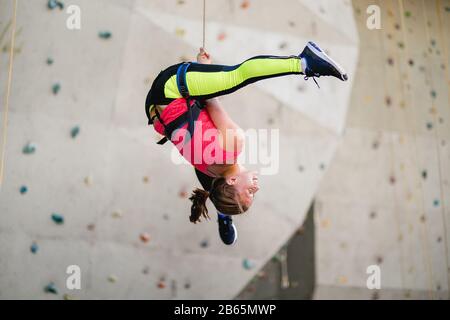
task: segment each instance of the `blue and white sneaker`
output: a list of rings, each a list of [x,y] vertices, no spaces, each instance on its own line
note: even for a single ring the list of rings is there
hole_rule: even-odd
[[[305,80],[308,80],[311,76],[318,86],[315,77],[328,76],[332,76],[337,78],[343,81],[347,81],[348,77],[346,73],[342,67],[333,60],[317,45],[313,42],[309,41],[307,45],[299,56],[302,61],[302,65],[303,73],[305,76]]]
[[[220,237],[224,244],[229,245],[233,245],[237,240],[237,230],[233,223],[231,216],[222,214],[218,211],[218,219],[219,231]]]

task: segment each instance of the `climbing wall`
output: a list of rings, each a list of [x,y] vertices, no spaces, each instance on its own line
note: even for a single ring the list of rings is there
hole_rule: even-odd
[[[450,1],[404,1],[354,1],[353,5],[360,38],[360,56],[343,140],[318,192],[316,209],[317,239],[317,299],[391,299],[448,299],[450,279],[449,258],[450,234],[450,148],[449,65]],[[371,3],[381,7],[381,30],[368,30],[366,9]],[[365,286],[368,275],[365,271],[369,265],[379,265],[381,273],[381,290],[370,290]]]
[[[144,110],[145,97],[154,78],[165,67],[186,60],[193,60],[202,41],[202,1],[87,0],[31,1],[18,0],[12,77],[7,126],[3,126],[6,110],[14,0],[0,0],[0,84],[2,136],[5,140],[5,173],[0,193],[0,298],[61,299],[182,299],[232,299],[300,226],[325,171],[330,164],[344,127],[353,81],[343,83],[333,79],[323,79],[320,91],[312,81],[305,82],[302,77],[292,76],[256,84],[222,99],[231,116],[245,129],[279,129],[279,151],[275,149],[275,173],[261,175],[261,188],[254,205],[248,213],[235,219],[239,232],[237,245],[225,247],[219,240],[213,207],[209,204],[213,219],[196,225],[189,223],[189,193],[198,183],[191,167],[172,163],[176,156],[174,147],[155,145],[159,136],[148,126]],[[299,54],[308,39],[314,39],[353,74],[358,60],[358,40],[350,1],[283,1],[283,6],[273,1],[207,1],[206,45],[216,63],[236,64],[252,56],[262,54],[288,55]],[[81,268],[81,290],[68,290],[66,268],[75,264]],[[68,5],[78,5],[81,15],[81,30],[69,30],[66,26]]]

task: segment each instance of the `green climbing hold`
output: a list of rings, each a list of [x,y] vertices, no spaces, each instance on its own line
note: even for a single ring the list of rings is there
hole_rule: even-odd
[[[433,201],[433,205],[436,207],[438,207],[440,203],[438,199],[436,199]]]
[[[424,170],[422,172],[422,178],[425,179],[427,178],[427,172],[428,171]]]
[[[63,224],[64,222],[64,217],[62,215],[55,213],[53,213],[51,217],[54,222],[59,225]]]
[[[100,38],[104,39],[108,39],[112,37],[112,33],[108,31],[100,31],[98,35],[99,35]]]
[[[435,90],[431,90],[430,94],[432,98],[436,98],[437,96],[437,94]]]
[[[78,126],[74,126],[76,127],[72,128],[71,132],[71,136],[72,138],[76,138],[78,135],[80,131],[80,127]]]
[[[58,83],[54,84],[52,87],[52,91],[54,95],[57,95],[61,89],[61,85]]]
[[[411,17],[411,15],[412,15],[410,11],[405,11],[405,17]]]
[[[46,60],[47,65],[51,65],[55,62],[54,61],[53,59],[49,57],[48,59],[47,57],[47,62]]]
[[[46,287],[45,285],[44,292],[48,293],[55,294],[55,295],[58,294],[58,291],[54,283],[49,283]]]
[[[429,121],[426,125],[427,129],[430,130],[433,128],[433,124],[430,122]]]
[[[35,145],[31,143],[26,143],[28,144],[24,146],[23,150],[22,150],[24,154],[31,154],[35,153],[36,149],[36,146]]]

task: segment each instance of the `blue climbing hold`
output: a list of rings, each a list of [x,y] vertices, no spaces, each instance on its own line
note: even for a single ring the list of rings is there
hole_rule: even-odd
[[[64,4],[62,2],[55,0],[49,0],[47,4],[47,7],[51,10],[56,9],[54,8],[59,8],[61,11],[64,7]]]
[[[22,150],[24,154],[31,154],[35,153],[36,149],[36,146],[35,145],[31,143],[26,143],[28,144],[24,146],[23,150]]]
[[[76,138],[78,135],[80,131],[80,127],[79,126],[75,126],[77,127],[72,128],[71,132],[71,136],[72,138]]]
[[[54,283],[49,283],[46,287],[45,285],[44,292],[54,294],[58,294],[58,291]]]
[[[27,193],[28,189],[26,186],[22,186],[20,189],[20,193],[23,194]]]
[[[33,242],[30,248],[30,251],[34,254],[36,254],[39,248],[37,244],[38,243]]]
[[[51,217],[52,219],[55,223],[60,225],[64,223],[64,217],[62,215],[55,213],[53,213]]]

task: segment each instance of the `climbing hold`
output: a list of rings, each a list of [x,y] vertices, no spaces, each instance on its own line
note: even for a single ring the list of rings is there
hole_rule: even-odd
[[[400,40],[397,44],[400,49],[403,49],[404,47],[404,43],[401,41]]]
[[[163,217],[163,219],[167,221],[168,219],[169,221],[169,215],[168,214],[164,214]]]
[[[35,153],[36,149],[36,145],[35,145],[31,143],[27,143],[24,147],[22,151],[23,151],[24,154],[31,154]]]
[[[47,65],[51,65],[55,62],[54,61],[53,59],[49,57],[49,59],[48,57],[46,61]]]
[[[405,17],[411,17],[411,12],[409,11],[405,11]]]
[[[304,171],[304,168],[301,164],[298,168],[299,171],[302,172]]]
[[[84,182],[86,186],[91,186],[93,184],[93,180],[92,176],[88,176],[84,178]]]
[[[389,178],[389,181],[391,185],[394,185],[396,181],[396,180],[395,176],[391,175]]]
[[[207,248],[209,246],[209,242],[207,240],[203,240],[200,244],[201,247],[203,248]]]
[[[175,30],[175,34],[180,37],[183,37],[186,33],[186,32],[183,28],[177,27]]]
[[[423,169],[422,174],[423,179],[426,179],[427,177],[427,172],[428,171],[424,170]]]
[[[324,170],[325,168],[325,164],[321,163],[319,166],[320,170]]]
[[[394,63],[394,62],[393,58],[389,57],[387,60],[387,63],[392,66]]]
[[[285,42],[283,42],[279,44],[279,49],[282,50],[286,48],[287,47],[287,43]]]
[[[95,229],[95,224],[89,224],[87,227],[88,231],[94,231]]]
[[[143,178],[143,182],[145,183],[149,183],[149,177],[148,176],[144,176]]]
[[[442,240],[442,237],[439,236],[437,239],[437,241],[439,244]]]
[[[164,289],[166,286],[165,282],[162,280],[158,282],[157,287],[160,289]]]
[[[64,300],[75,300],[77,299],[73,296],[68,294],[64,294],[63,297]]]
[[[148,243],[150,240],[150,235],[147,233],[141,233],[140,236],[140,240],[145,243]]]
[[[424,215],[423,214],[420,218],[420,220],[422,223],[426,222],[426,216]]]
[[[326,229],[330,226],[331,222],[328,218],[323,218],[325,219],[322,219],[321,223],[321,227],[325,229]]]
[[[225,32],[221,32],[220,34],[219,32],[218,38],[217,36],[218,41],[223,41],[225,40],[227,36]]]
[[[23,194],[27,193],[28,189],[26,186],[21,186],[20,191],[21,194]]]
[[[80,131],[80,127],[78,126],[76,126],[72,128],[71,131],[71,136],[72,138],[76,138],[79,135]]]
[[[177,4],[180,5],[181,5],[185,4],[185,0],[177,0]]]
[[[51,217],[52,219],[55,223],[56,224],[60,225],[64,223],[64,217],[62,215],[55,213],[53,213]]]
[[[290,27],[295,27],[295,22],[293,21],[289,21],[288,24]]]
[[[430,122],[429,121],[426,125],[427,129],[430,130],[433,128],[433,124]]]
[[[381,256],[377,256],[376,259],[376,263],[379,265],[383,263],[383,257]]]
[[[341,284],[346,284],[348,281],[347,277],[346,277],[342,275],[338,277],[338,282]]]
[[[60,10],[62,10],[64,9],[64,5],[61,1],[53,0],[49,0],[47,4],[48,9],[52,10],[58,7],[59,7]]]
[[[436,198],[433,202],[433,205],[436,207],[438,207],[440,203],[441,202],[437,199]]]
[[[409,58],[408,63],[410,66],[414,66],[414,62],[411,58],[410,60]]]
[[[243,9],[247,9],[250,5],[250,1],[248,0],[243,0],[243,2],[241,4],[241,8]]]
[[[379,294],[376,290],[375,292],[373,292],[371,299],[374,300],[379,300]]]
[[[108,278],[107,278],[110,283],[116,283],[118,280],[117,276],[113,275],[109,275]]]
[[[432,98],[436,98],[437,96],[437,94],[435,90],[432,90],[431,89],[430,94]]]
[[[150,270],[151,269],[147,266],[145,266],[142,271],[142,273],[147,275],[148,273],[149,275]]]
[[[385,102],[388,107],[391,106],[392,102],[391,98],[388,96],[385,97]]]
[[[185,289],[187,290],[191,288],[191,286],[190,282],[186,282],[184,286]]]
[[[34,254],[36,254],[39,248],[36,242],[33,242],[31,246],[30,247],[30,251]]]
[[[436,43],[436,40],[435,39],[431,39],[430,42],[433,47],[435,47]]]
[[[118,218],[122,218],[123,216],[122,212],[119,210],[117,210],[112,213],[112,217],[118,219]]]
[[[57,95],[61,89],[61,85],[58,83],[54,84],[52,87],[52,91],[54,95]]]
[[[400,26],[397,22],[394,26],[396,30],[400,30]]]
[[[186,190],[185,189],[181,189],[183,190],[180,190],[179,195],[180,198],[187,198],[188,196],[188,194]]]
[[[377,149],[378,149],[380,144],[379,141],[374,141],[372,144],[372,148],[376,150]]]
[[[44,292],[54,294],[56,294],[54,295],[58,294],[58,291],[54,283],[52,282],[50,283],[46,286],[44,288]]]
[[[102,39],[110,39],[112,37],[112,33],[109,31],[100,31],[98,34],[98,36]]]
[[[244,259],[243,261],[243,265],[244,269],[249,270],[253,269],[255,265],[254,265],[253,261],[252,263],[249,259]]]

